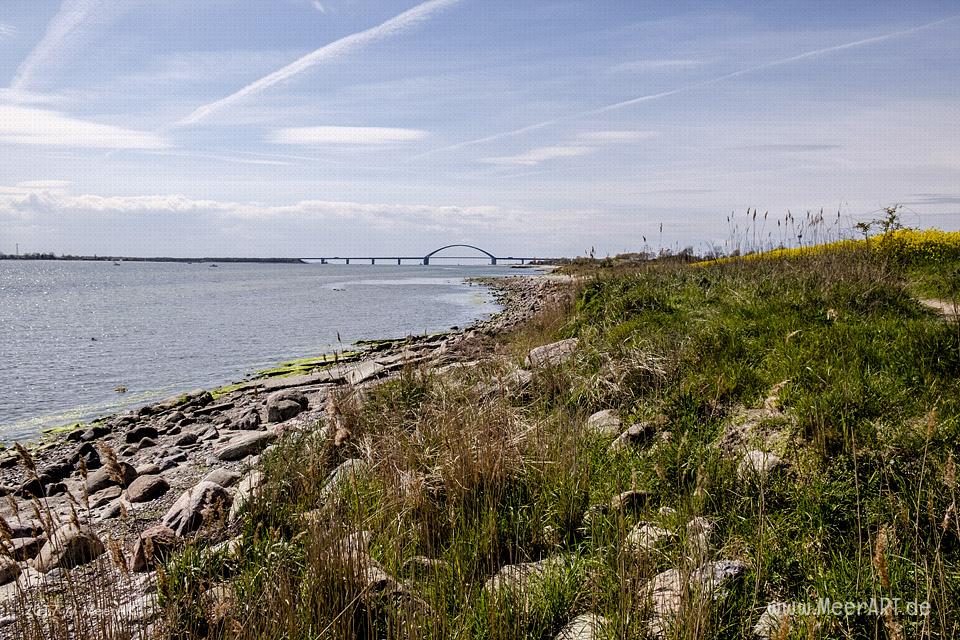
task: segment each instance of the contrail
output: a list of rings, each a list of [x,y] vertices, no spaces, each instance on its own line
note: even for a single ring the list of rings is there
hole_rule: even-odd
[[[254,82],[226,97],[198,108],[189,115],[176,123],[177,127],[199,122],[212,114],[254,94],[258,93],[278,83],[288,79],[312,67],[335,59],[373,42],[380,40],[413,27],[427,19],[438,10],[457,4],[461,0],[429,0],[372,28],[346,36],[322,47],[304,56],[290,64]]]
[[[49,24],[43,37],[19,67],[9,87],[13,92],[18,92],[24,89],[29,83],[38,67],[51,60],[55,60],[63,47],[76,32],[99,7],[103,4],[103,0],[65,0],[61,6],[58,12]]]
[[[521,128],[455,144],[425,152],[413,157],[420,158],[444,151],[449,151],[511,137],[564,122],[620,109],[637,104],[658,100],[663,98],[717,84],[740,76],[844,50],[868,45],[913,34],[919,31],[929,29],[959,18],[959,14],[907,29],[837,45],[809,51],[789,57],[771,61],[758,65],[742,69],[700,82],[657,93],[645,95],[593,109],[526,126]]]

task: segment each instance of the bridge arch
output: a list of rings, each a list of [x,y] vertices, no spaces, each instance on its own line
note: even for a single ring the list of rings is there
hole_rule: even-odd
[[[483,249],[473,245],[463,244],[451,244],[434,250],[427,254],[423,258],[423,265],[429,265],[431,257],[440,252],[447,249],[456,247],[473,249],[489,257],[491,265],[497,265],[497,257],[491,253]]]

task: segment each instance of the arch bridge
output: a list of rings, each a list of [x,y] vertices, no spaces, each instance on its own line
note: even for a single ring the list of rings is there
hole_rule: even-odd
[[[318,262],[325,264],[340,262],[346,264],[353,262],[368,262],[375,265],[377,261],[384,262],[395,262],[398,266],[408,261],[425,265],[430,265],[436,254],[452,248],[462,248],[474,250],[488,258],[491,265],[496,265],[502,262],[513,262],[521,264],[543,259],[534,257],[517,257],[511,256],[499,257],[490,252],[475,245],[456,243],[437,248],[423,256],[341,256],[306,258],[301,258],[301,262]],[[473,255],[469,256],[455,255],[450,256],[444,255],[436,258],[449,259],[473,259],[481,256]]]

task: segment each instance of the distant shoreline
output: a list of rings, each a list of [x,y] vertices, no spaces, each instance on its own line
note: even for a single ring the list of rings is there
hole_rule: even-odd
[[[148,262],[171,263],[254,263],[285,264],[308,264],[300,258],[254,258],[232,257],[211,257],[189,258],[165,257],[139,257],[117,256],[58,256],[51,254],[36,254],[12,255],[0,254],[0,260],[56,261],[122,262]]]

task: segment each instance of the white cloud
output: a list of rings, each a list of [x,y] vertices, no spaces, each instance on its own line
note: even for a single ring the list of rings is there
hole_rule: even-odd
[[[0,143],[81,148],[116,149],[161,149],[169,146],[165,140],[153,133],[131,130],[74,118],[58,112],[14,105],[0,105]]]
[[[291,128],[279,129],[271,134],[269,141],[280,144],[313,145],[323,145],[327,144],[342,145],[374,145],[416,141],[425,138],[427,133],[419,130],[398,128],[318,126],[314,127]]]
[[[16,34],[16,29],[11,25],[4,23],[0,23],[0,38],[11,37]]]
[[[16,183],[16,187],[22,189],[50,189],[54,190],[58,189],[62,189],[72,184],[72,181],[62,180],[34,180],[30,181],[24,181]]]
[[[591,153],[594,149],[584,146],[551,146],[532,149],[517,155],[487,158],[482,161],[493,164],[529,166],[534,166],[550,160],[582,156]]]
[[[318,0],[312,0],[312,6],[316,9],[322,13],[326,14],[327,10],[323,3]]]
[[[653,139],[659,134],[655,131],[629,130],[610,130],[606,131],[582,132],[577,137],[578,140],[586,143],[607,144],[614,144],[638,142]]]
[[[176,124],[183,126],[196,123],[216,112],[252,95],[259,93],[276,84],[287,80],[317,65],[335,60],[362,47],[413,27],[425,21],[436,11],[456,4],[461,0],[429,0],[375,27],[346,36],[322,47],[284,67],[248,85],[226,97],[198,108]]]

